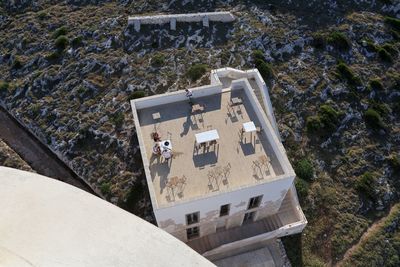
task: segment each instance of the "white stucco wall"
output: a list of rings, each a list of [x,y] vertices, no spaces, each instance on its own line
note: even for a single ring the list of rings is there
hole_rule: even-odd
[[[255,186],[240,189],[230,192],[223,193],[209,197],[185,203],[180,203],[174,206],[162,209],[156,209],[154,211],[159,227],[173,234],[187,228],[185,215],[196,212],[200,212],[200,235],[208,234],[214,231],[217,223],[216,219],[219,219],[219,211],[221,205],[230,204],[230,217],[232,217],[232,221],[228,223],[228,227],[239,226],[242,222],[243,214],[247,209],[249,199],[263,194],[262,202],[259,208],[264,217],[276,213],[280,206],[282,201],[293,182],[294,176],[273,181]],[[185,236],[179,236],[185,233],[177,233],[176,236],[185,240]],[[202,226],[213,221],[213,224],[208,224],[202,232]],[[197,225],[191,225],[191,227]]]
[[[201,13],[179,14],[158,15],[144,16],[130,16],[128,19],[128,24],[132,24],[138,21],[142,24],[158,24],[169,23],[173,18],[177,22],[199,22],[206,18],[210,21],[231,22],[235,20],[235,18],[232,13],[228,12],[204,12],[206,13]]]
[[[0,266],[9,267],[37,266],[44,267],[93,267],[168,266],[214,266],[214,265],[180,241],[153,225],[101,199],[68,184],[33,173],[18,170],[4,167],[0,167]]]

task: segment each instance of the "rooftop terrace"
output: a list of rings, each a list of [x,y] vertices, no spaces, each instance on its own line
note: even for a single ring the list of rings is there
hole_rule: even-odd
[[[150,105],[144,108],[138,108],[137,113],[140,125],[140,133],[143,139],[150,174],[154,191],[154,196],[159,206],[204,197],[208,195],[250,186],[271,181],[284,174],[282,166],[271,144],[272,140],[266,136],[271,136],[273,130],[262,127],[259,131],[240,133],[244,123],[251,121],[259,128],[262,124],[256,113],[257,108],[254,104],[255,97],[244,90],[248,88],[233,89],[227,88],[214,94],[200,97],[193,98],[193,104],[197,104],[201,107],[199,111],[193,112],[192,106],[187,100],[158,105]],[[162,140],[171,140],[173,153],[173,157],[168,161],[152,152],[154,144],[151,134],[155,131],[160,134]],[[210,130],[217,130],[219,137],[216,144],[208,144],[202,148],[197,145],[195,134]],[[242,100],[242,104],[231,106],[231,99],[237,97]],[[160,119],[153,119],[154,113],[160,113]],[[250,86],[247,90],[252,90]]]

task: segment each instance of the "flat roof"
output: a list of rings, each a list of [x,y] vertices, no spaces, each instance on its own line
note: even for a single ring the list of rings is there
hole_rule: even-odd
[[[138,135],[142,142],[142,147],[145,151],[143,161],[148,163],[148,169],[147,176],[152,197],[157,201],[157,207],[168,206],[178,203],[206,197],[213,194],[217,194],[272,181],[278,179],[287,177],[277,152],[282,153],[278,138],[269,138],[276,135],[268,121],[269,127],[261,127],[267,123],[266,116],[259,116],[261,107],[250,86],[241,88],[235,88],[215,89],[212,93],[202,94],[197,94],[211,89],[206,87],[194,90],[193,104],[199,104],[203,109],[197,112],[192,112],[192,106],[187,99],[181,97],[176,101],[158,101],[165,97],[173,98],[175,93],[150,97],[151,104],[135,106],[135,100],[131,103],[138,119],[135,123],[139,126]],[[155,143],[151,136],[154,131],[161,135],[161,140],[170,140],[172,145],[173,157],[167,161],[162,157],[154,154],[153,149]],[[216,144],[210,144],[205,147],[197,148],[195,135],[210,130],[217,130],[219,137]],[[244,124],[251,120],[261,132],[246,132],[241,136],[240,132]],[[231,106],[231,99],[237,97],[242,100],[242,104]],[[271,160],[264,165],[259,165],[265,156]],[[152,118],[155,113],[161,114],[159,119]],[[182,182],[175,185],[169,181],[174,180]],[[230,168],[229,172],[217,171]]]

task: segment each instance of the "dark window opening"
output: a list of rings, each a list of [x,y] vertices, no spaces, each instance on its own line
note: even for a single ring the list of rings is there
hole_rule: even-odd
[[[249,200],[248,209],[256,208],[260,206],[262,197],[262,195],[260,196],[254,197]]]
[[[220,208],[220,217],[229,215],[230,205],[231,204],[225,204],[227,205],[222,205]]]
[[[255,212],[248,212],[247,214],[246,212],[243,220],[243,224],[252,222],[254,220]]]
[[[199,212],[194,212],[196,213],[187,214],[186,217],[186,221],[187,225],[192,225],[190,224],[198,223],[199,221]]]
[[[192,227],[194,228],[190,228],[186,229],[187,233],[187,239],[192,239],[198,237],[199,237],[199,227]]]

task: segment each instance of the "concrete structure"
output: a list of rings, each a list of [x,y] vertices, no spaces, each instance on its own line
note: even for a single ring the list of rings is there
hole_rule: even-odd
[[[62,266],[75,267],[144,266],[215,266],[181,242],[153,225],[101,199],[70,185],[37,174],[4,167],[0,167],[0,267],[22,267],[26,266],[55,267]]]
[[[287,235],[301,232],[307,223],[298,201],[293,182],[295,175],[280,139],[267,88],[261,76],[257,70],[242,71],[228,68],[211,71],[211,85],[189,89],[192,94],[190,102],[184,91],[180,91],[138,99],[131,101],[132,109],[146,176],[155,216],[159,227],[172,234],[209,259],[220,263],[224,258],[229,266],[229,257],[262,248],[276,238]],[[151,137],[154,132],[172,143],[174,157],[168,160],[153,153],[154,141]],[[205,144],[196,144],[196,134],[216,129],[219,139]],[[250,121],[255,124],[257,132],[243,132],[243,124]],[[159,112],[160,118],[156,120],[151,116]]]
[[[228,12],[208,12],[204,13],[180,14],[161,15],[143,16],[132,16],[128,17],[128,26],[133,24],[136,31],[140,31],[141,24],[164,24],[169,23],[171,30],[176,30],[176,22],[202,22],[204,27],[209,27],[209,21],[217,22],[215,21],[222,22],[231,22],[235,20],[235,18],[232,13]]]

